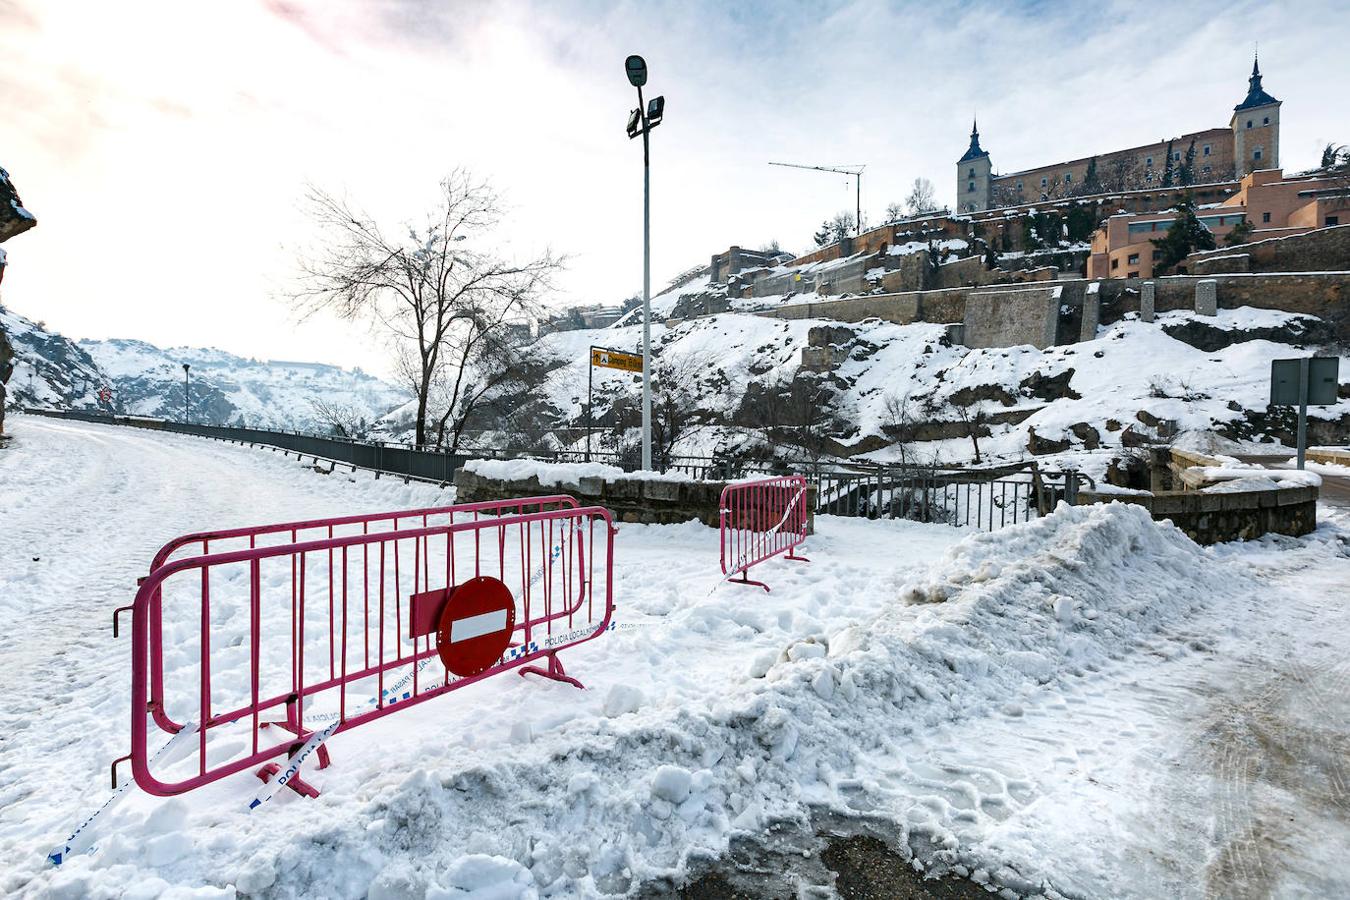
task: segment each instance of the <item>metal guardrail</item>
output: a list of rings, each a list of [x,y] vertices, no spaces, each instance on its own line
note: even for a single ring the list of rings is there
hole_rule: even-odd
[[[896,467],[866,463],[790,464],[672,455],[662,460],[663,471],[684,473],[697,480],[727,480],[755,475],[776,476],[801,475],[817,488],[815,513],[868,518],[897,518],[994,530],[1044,515],[1062,499],[1073,505],[1080,486],[1096,487],[1090,478],[1073,470],[1047,471],[1022,463],[983,469]],[[455,453],[386,442],[368,442],[347,438],[229,426],[187,424],[157,419],[31,408],[24,412],[45,416],[166,431],[272,448],[399,477],[448,484],[466,460],[478,458],[532,458],[549,462],[576,463],[585,461],[585,451],[518,448],[474,448]],[[592,451],[590,460],[629,469],[629,458],[611,451]]]

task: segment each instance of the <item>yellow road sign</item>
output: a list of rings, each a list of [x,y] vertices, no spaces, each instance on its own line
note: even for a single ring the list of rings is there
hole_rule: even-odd
[[[642,369],[642,356],[603,348],[591,348],[591,365],[640,373]]]

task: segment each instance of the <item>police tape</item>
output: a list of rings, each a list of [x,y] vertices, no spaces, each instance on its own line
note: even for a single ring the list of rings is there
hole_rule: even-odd
[[[116,807],[127,795],[134,784],[134,780],[126,780],[104,804],[75,829],[62,845],[49,854],[47,860],[58,867],[70,856],[93,852],[96,848],[93,839],[92,825],[98,817]],[[162,747],[151,758],[150,763],[154,762],[179,744],[185,742],[186,738],[196,733],[197,727],[194,722],[185,725]]]
[[[278,776],[265,784],[247,806],[251,812],[267,802],[298,774],[300,766],[339,726],[345,717],[338,713],[320,713],[305,716],[308,721],[316,723],[326,721],[330,723],[323,731],[313,733]],[[94,851],[92,824],[102,815],[120,804],[135,784],[133,779],[122,784],[104,804],[77,827],[61,846],[48,854],[48,861],[58,866],[71,856]],[[609,623],[546,637],[540,641],[527,641],[503,654],[503,662],[513,662],[573,641],[592,636],[601,631],[620,631],[652,626],[659,623],[619,623],[612,620]],[[414,698],[414,691],[400,691],[413,677],[414,673],[409,672],[380,694],[388,706]],[[151,765],[198,731],[195,723],[188,723],[149,759]],[[431,656],[419,663],[415,671],[420,672],[439,657]],[[379,698],[371,697],[366,706],[377,707]],[[460,679],[447,677],[446,685]]]

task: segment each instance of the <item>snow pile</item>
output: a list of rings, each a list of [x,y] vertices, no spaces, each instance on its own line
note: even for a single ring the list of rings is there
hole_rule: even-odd
[[[1198,466],[1185,470],[1187,475],[1198,475],[1206,482],[1261,481],[1270,483],[1272,487],[1321,487],[1322,478],[1315,472],[1295,470],[1269,469],[1254,466],[1226,465],[1224,466]],[[1226,490],[1239,490],[1229,486]]]
[[[529,686],[560,704],[546,717],[516,709],[508,742],[477,743],[470,731],[457,744],[439,727],[422,740],[411,773],[404,758],[365,800],[335,792],[285,818],[284,828],[240,842],[218,831],[213,843],[241,890],[299,891],[332,896],[463,896],[463,890],[510,898],[556,893],[592,896],[627,891],[646,880],[681,877],[693,855],[722,853],[736,832],[759,833],[771,820],[802,816],[810,806],[886,812],[888,789],[863,778],[873,756],[888,757],[890,742],[943,723],[1008,711],[1024,693],[1085,673],[1127,653],[1141,635],[1194,609],[1239,579],[1202,564],[1205,553],[1170,526],[1157,526],[1136,506],[1067,508],[1031,525],[964,540],[917,581],[874,585],[869,605],[881,614],[818,620],[767,601],[684,590],[685,605],[647,627],[618,632],[589,653],[584,669],[609,682],[596,713],[576,708],[587,699],[559,688]],[[973,861],[975,852],[953,836],[960,812],[919,804],[890,811],[906,834],[923,836],[923,861],[939,867]],[[145,860],[173,872],[173,861],[212,832],[189,828],[175,836],[177,850]],[[663,682],[688,680],[678,703],[647,701],[634,682],[661,692]],[[133,829],[95,867],[130,861],[137,853]],[[994,845],[1002,869],[1035,879],[1026,859]],[[807,576],[806,592],[832,591],[823,566]],[[654,597],[638,595],[629,603],[651,610]],[[162,831],[157,813],[140,830]],[[410,719],[400,733],[419,733]]]
[[[305,827],[305,877],[319,879],[314,891],[346,860],[345,835],[363,834],[363,855],[378,885],[395,870],[417,893],[445,885],[467,853],[492,855],[503,896],[516,896],[524,872],[533,890],[591,895],[627,890],[644,880],[680,876],[692,855],[721,853],[735,832],[759,832],[770,820],[800,816],[813,804],[845,811],[885,806],[885,789],[860,778],[865,757],[887,754],[888,741],[941,723],[1003,710],[1022,693],[1099,667],[1127,652],[1141,635],[1196,608],[1240,579],[1202,565],[1203,552],[1170,526],[1157,526],[1137,507],[1062,508],[1034,524],[965,540],[918,582],[890,589],[894,598],[875,619],[797,624],[784,636],[767,599],[748,604],[696,598],[659,628],[617,634],[596,652],[610,659],[639,657],[667,678],[682,678],[672,664],[688,652],[690,641],[739,644],[740,673],[699,673],[707,692],[676,707],[622,704],[635,710],[609,720],[583,716],[520,752],[476,751],[480,761],[424,759],[428,767],[366,804],[351,827]],[[906,833],[924,835],[932,864],[957,864],[970,853],[951,837],[951,813],[919,805],[898,816]],[[267,850],[257,864],[275,867],[282,861]],[[342,888],[359,895],[362,878]]]

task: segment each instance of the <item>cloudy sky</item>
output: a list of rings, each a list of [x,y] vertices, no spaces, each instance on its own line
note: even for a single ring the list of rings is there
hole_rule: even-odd
[[[294,272],[296,249],[312,237],[298,204],[306,182],[345,194],[392,224],[425,210],[440,176],[460,165],[490,179],[506,195],[510,214],[498,237],[515,254],[550,248],[571,258],[554,303],[615,302],[641,288],[641,158],[622,130],[635,97],[621,70],[626,53],[646,55],[653,91],[667,96],[667,118],[653,139],[653,285],[733,244],[803,249],[820,220],[852,206],[852,184],[843,177],[770,168],[767,161],[866,165],[862,205],[874,219],[920,175],[934,180],[943,203],[954,200],[953,162],[964,151],[973,112],[998,172],[1069,159],[1226,123],[1243,95],[1257,40],[1268,91],[1283,100],[1281,150],[1286,171],[1314,166],[1326,141],[1350,143],[1350,0],[1071,3],[553,2],[357,0],[0,0],[0,159],[41,225],[9,243],[4,303],[73,337],[136,337],[164,345],[210,345],[261,358],[313,359],[385,371],[387,351],[368,330],[326,319],[299,323],[280,296]]]

